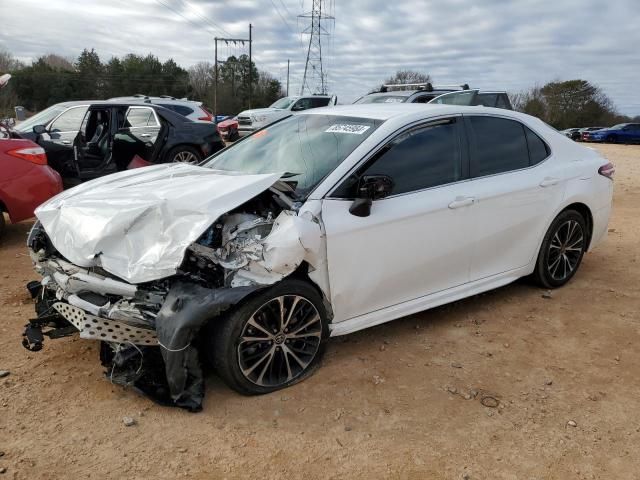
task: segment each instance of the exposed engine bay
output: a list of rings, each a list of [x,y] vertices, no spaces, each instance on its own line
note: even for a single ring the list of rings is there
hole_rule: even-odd
[[[29,283],[28,288],[36,302],[37,318],[30,320],[23,336],[23,346],[34,351],[42,349],[44,337],[57,338],[79,333],[81,338],[101,341],[101,358],[107,378],[114,383],[130,386],[164,405],[178,406],[193,411],[201,410],[204,393],[204,381],[199,351],[208,348],[204,331],[213,325],[217,317],[253,293],[275,283],[300,269],[310,270],[323,241],[321,223],[308,212],[298,216],[299,205],[294,201],[291,187],[280,181],[262,192],[218,217],[198,238],[184,249],[182,262],[169,277],[143,282],[129,282],[109,272],[100,263],[103,252],[95,252],[93,266],[80,266],[69,260],[53,242],[65,236],[51,234],[40,221],[35,224],[28,238],[28,246],[36,270],[42,277],[42,281]],[[127,243],[126,228],[119,242]],[[60,207],[63,217],[65,205],[63,201]],[[134,231],[135,223],[128,226]],[[68,243],[73,248],[73,239]]]

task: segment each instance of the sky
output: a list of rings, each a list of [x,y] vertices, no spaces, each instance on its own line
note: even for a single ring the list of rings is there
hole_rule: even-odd
[[[322,36],[323,68],[327,75],[329,93],[337,95],[340,103],[349,103],[381,83],[398,69],[411,69],[430,74],[436,84],[468,84],[475,88],[513,92],[554,80],[585,79],[601,87],[622,114],[640,115],[640,0],[325,0],[325,9],[336,19],[323,22],[327,34]],[[48,0],[0,0],[0,47],[27,62],[49,52],[75,58],[83,48],[95,48],[103,61],[130,53],[155,55],[163,61],[171,57],[185,68],[201,61],[213,61],[215,36],[247,38],[249,22],[253,24],[253,57],[259,69],[267,71],[285,84],[287,59],[291,60],[290,94],[299,94],[309,39],[303,32],[311,20],[297,16],[311,10],[311,0]],[[218,57],[249,52],[246,47],[220,44]]]

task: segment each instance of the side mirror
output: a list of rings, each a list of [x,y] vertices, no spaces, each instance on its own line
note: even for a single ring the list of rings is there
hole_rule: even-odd
[[[46,127],[43,125],[35,125],[32,130],[34,131],[32,132],[38,135],[44,134],[46,131]]]
[[[290,109],[293,111],[301,111],[305,109],[303,105],[295,105]]]
[[[393,180],[389,176],[383,175],[365,175],[359,179],[357,190],[357,195],[349,210],[352,215],[363,217],[369,216],[371,211],[372,201],[381,199],[387,197],[392,191],[394,184]]]

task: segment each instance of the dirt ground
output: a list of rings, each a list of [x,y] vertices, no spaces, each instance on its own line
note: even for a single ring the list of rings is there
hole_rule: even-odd
[[[323,367],[311,378],[289,389],[262,397],[243,397],[226,388],[215,376],[209,375],[203,413],[196,414],[157,406],[148,400],[107,382],[98,361],[98,343],[71,338],[48,342],[41,352],[29,353],[19,345],[23,326],[34,311],[23,284],[34,277],[24,244],[30,222],[10,226],[0,242],[0,369],[11,373],[0,381],[0,461],[0,479],[118,478],[137,479],[299,478],[500,479],[631,479],[640,476],[640,349],[640,146],[601,146],[596,147],[617,165],[614,211],[607,240],[586,256],[578,274],[568,286],[543,299],[543,291],[523,282],[345,337],[331,339]],[[124,426],[123,416],[134,417],[136,426]],[[497,408],[482,406],[493,401],[490,396],[500,401]]]

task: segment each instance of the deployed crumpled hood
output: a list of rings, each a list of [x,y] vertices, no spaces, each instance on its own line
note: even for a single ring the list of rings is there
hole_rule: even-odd
[[[79,185],[54,197],[37,208],[35,212],[56,249],[71,262],[83,267],[97,266],[131,283],[139,283],[161,279],[176,273],[188,246],[200,237],[205,230],[223,214],[249,200],[270,187],[281,177],[281,173],[252,175],[221,171],[185,164],[166,164],[121,172]]]

